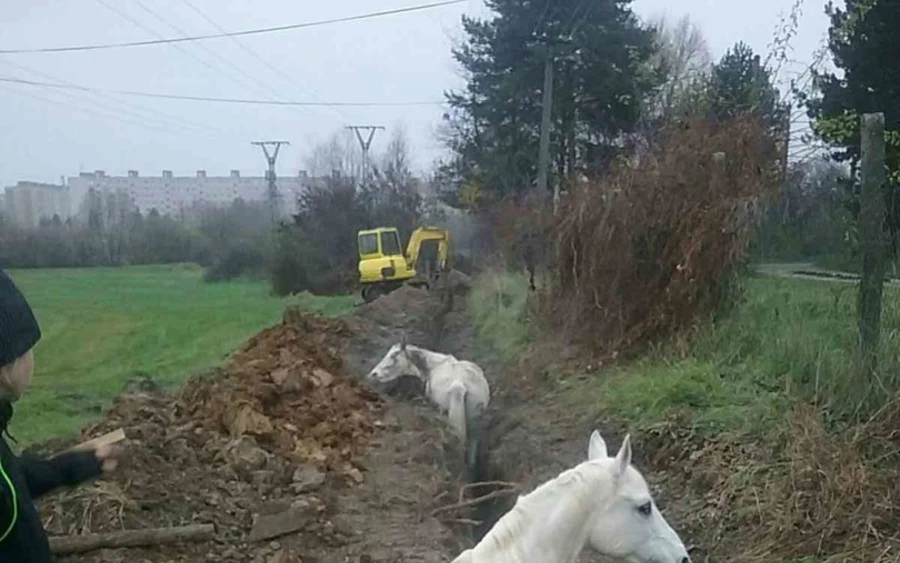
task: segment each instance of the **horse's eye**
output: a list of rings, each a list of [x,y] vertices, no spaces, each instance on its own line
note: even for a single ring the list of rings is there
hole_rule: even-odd
[[[649,517],[652,512],[652,502],[649,501],[644,504],[639,506],[637,509],[643,516]]]

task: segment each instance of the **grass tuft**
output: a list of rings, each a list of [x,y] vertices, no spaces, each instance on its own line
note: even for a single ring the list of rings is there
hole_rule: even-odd
[[[503,271],[489,271],[476,279],[469,297],[469,309],[478,337],[479,352],[493,356],[505,361],[511,361],[523,351],[528,341],[528,330],[525,318],[528,289],[527,281],[521,276]]]

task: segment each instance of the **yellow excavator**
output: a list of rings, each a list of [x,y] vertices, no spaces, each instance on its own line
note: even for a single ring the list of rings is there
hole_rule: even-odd
[[[449,235],[448,230],[431,227],[418,227],[411,235],[404,254],[400,241],[399,231],[391,226],[358,231],[359,271],[362,298],[366,302],[370,302],[406,284],[429,287],[448,269]]]

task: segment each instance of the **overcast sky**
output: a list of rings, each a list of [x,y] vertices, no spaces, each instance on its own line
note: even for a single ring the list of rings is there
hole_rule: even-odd
[[[450,47],[461,38],[459,19],[463,13],[487,15],[481,0],[470,0],[452,6],[374,19],[240,38],[244,48],[227,38],[194,43],[66,53],[0,55],[0,76],[51,82],[66,82],[101,89],[154,92],[195,96],[339,102],[441,102],[443,90],[460,86],[460,75],[450,55]],[[296,174],[310,148],[347,124],[384,125],[389,130],[376,136],[374,150],[382,147],[394,126],[402,123],[408,132],[419,168],[427,167],[442,151],[433,134],[443,112],[440,105],[352,108],[247,106],[98,95],[0,83],[0,187],[23,179],[58,182],[60,177],[101,168],[116,176],[136,168],[143,175],[159,175],[166,168],[178,175],[192,175],[198,168],[219,176],[238,168],[246,175],[261,175],[266,163],[252,139],[290,140],[278,161],[278,175]],[[0,10],[0,50],[143,40],[219,31],[190,7],[192,5],[226,31],[299,23],[412,6],[430,0],[253,0],[28,0],[24,2],[3,1]],[[688,13],[702,27],[715,59],[740,38],[760,53],[767,53],[780,16],[788,11],[794,0],[635,0],[634,9],[643,18],[665,13],[674,19]],[[806,0],[799,32],[792,42],[794,59],[807,62],[821,45],[828,25],[821,0]],[[177,26],[178,32],[155,16]]]

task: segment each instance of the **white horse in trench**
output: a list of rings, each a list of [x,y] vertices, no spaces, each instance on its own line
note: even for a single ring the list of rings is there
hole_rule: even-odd
[[[405,333],[400,343],[393,345],[382,359],[368,374],[368,379],[384,384],[389,383],[405,375],[415,375],[425,382],[425,395],[447,415],[452,428],[465,446],[467,467],[474,472],[480,437],[480,418],[490,401],[490,388],[481,368],[475,363],[407,344]]]
[[[543,484],[527,495],[519,497],[514,507],[502,517],[474,548],[464,551],[451,563],[574,563],[586,544],[607,558],[628,563],[690,563],[690,558],[682,541],[657,509],[642,475],[630,465],[632,452],[628,435],[616,457],[608,457],[606,445],[596,429],[590,436],[588,460]]]

